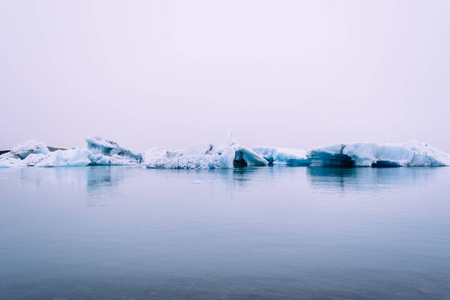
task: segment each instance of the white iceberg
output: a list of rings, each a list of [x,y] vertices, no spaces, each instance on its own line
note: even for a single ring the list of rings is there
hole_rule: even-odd
[[[67,150],[58,150],[49,154],[38,163],[35,165],[38,167],[80,167],[89,165],[91,162],[90,158],[91,152],[87,149],[74,148]]]
[[[28,155],[33,153],[36,154],[47,154],[51,152],[49,150],[44,143],[36,141],[37,140],[30,140],[22,144],[20,144],[16,146],[11,149],[10,153],[21,158],[22,159],[26,158]]]
[[[26,158],[22,160],[22,163],[26,166],[35,166],[39,163],[46,159],[49,154],[33,153],[31,154],[29,154]]]
[[[196,143],[183,150],[168,151],[157,148],[149,149],[143,153],[135,152],[120,146],[116,143],[99,137],[86,137],[88,148],[77,148],[52,152],[43,143],[31,140],[14,147],[10,151],[0,155],[0,167],[24,167],[28,166],[49,167],[65,167],[95,165],[140,165],[150,168],[195,169],[205,169],[228,168],[247,166],[266,166],[270,164],[297,166],[326,167],[389,167],[450,166],[450,155],[427,144],[414,141],[401,144],[354,143],[344,144],[338,144],[314,148],[307,152],[299,149],[271,147],[256,147],[252,150],[243,146],[229,133],[224,142],[218,145],[214,145],[210,143]]]
[[[143,157],[143,165],[149,168],[189,169],[215,169],[232,168],[236,166],[268,166],[267,160],[253,151],[240,145],[230,133],[225,143],[218,146],[208,143],[203,142],[194,144],[183,150],[171,151],[165,151],[158,148],[153,148],[144,152]]]
[[[0,168],[11,167],[33,166],[40,161],[47,155],[51,152],[44,143],[33,140],[29,140],[12,148],[9,152],[0,155]]]
[[[115,142],[98,137],[87,137],[86,141],[88,145],[88,149],[93,153],[90,157],[92,165],[129,165],[140,164],[142,161],[142,154],[138,152],[135,152],[120,146]]]
[[[211,153],[200,155],[188,155],[182,151],[177,151],[173,152],[169,151],[165,151],[158,148],[152,148],[144,153],[144,160],[143,164],[148,168],[180,169],[208,169],[233,168],[234,151],[231,148],[222,153]]]
[[[311,158],[311,166],[342,167],[397,167],[438,166],[443,166],[450,165],[450,155],[424,143],[413,141],[401,144],[389,144],[361,143],[339,144],[329,146],[314,148],[308,152],[308,157]]]
[[[306,166],[311,163],[311,159],[307,157],[307,153],[305,150],[290,148],[266,147],[256,147],[252,150],[261,156],[269,162],[269,164],[278,164],[294,166]]]
[[[1,155],[0,156],[0,168],[7,168],[12,167],[25,166],[20,157],[11,153],[12,152],[8,152]]]

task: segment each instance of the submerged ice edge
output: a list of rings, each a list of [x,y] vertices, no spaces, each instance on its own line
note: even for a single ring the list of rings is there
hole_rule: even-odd
[[[138,152],[127,149],[112,141],[98,137],[86,137],[87,148],[77,148],[52,151],[44,144],[35,140],[31,140],[13,147],[9,152],[0,155],[0,167],[78,167],[92,165],[133,165],[151,168],[186,169],[214,169],[253,166],[284,165],[293,166],[328,167],[401,167],[450,166],[450,155],[427,144],[414,141],[398,144],[354,143],[333,145],[314,148],[307,151],[299,149],[274,147],[256,147],[252,149],[243,146],[229,133],[225,142],[218,145],[207,143],[196,143],[185,149],[172,151],[160,149],[155,147],[143,152]]]

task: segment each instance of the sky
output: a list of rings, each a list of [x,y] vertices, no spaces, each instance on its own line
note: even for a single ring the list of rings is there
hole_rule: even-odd
[[[450,1],[234,1],[195,0],[187,1],[32,1],[0,0],[0,149],[7,149],[29,139],[35,139],[48,145],[60,147],[85,146],[85,136],[96,135],[116,141],[121,145],[136,150],[143,150],[156,146],[167,149],[183,148],[198,141],[220,142],[227,130],[231,130],[239,141],[246,146],[275,146],[308,149],[315,146],[359,141],[386,142],[403,142],[413,139],[425,142],[450,153]]]

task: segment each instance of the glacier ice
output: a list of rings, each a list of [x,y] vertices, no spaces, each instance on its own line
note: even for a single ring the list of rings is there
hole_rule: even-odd
[[[450,166],[450,155],[429,145],[425,143],[418,142],[413,140],[404,144],[404,146],[415,153],[413,159],[408,165],[412,167],[419,166]]]
[[[144,154],[144,160],[143,164],[148,168],[157,168],[180,169],[206,169],[229,168],[233,167],[234,152],[232,149],[228,149],[221,153],[206,153],[202,155],[188,155],[189,151],[186,152],[182,151],[165,151],[158,148],[154,148],[147,150]]]
[[[411,141],[403,144],[387,144],[361,143],[339,144],[315,148],[310,150],[307,155],[311,158],[311,166],[344,167],[350,167],[354,166],[361,167],[386,167],[443,166],[450,165],[450,155],[443,152],[429,145],[415,141]]]
[[[247,166],[285,165],[294,166],[331,167],[393,167],[450,166],[450,155],[427,144],[415,141],[399,144],[381,144],[362,142],[332,145],[314,148],[308,151],[290,148],[268,147],[256,147],[252,149],[243,146],[229,133],[224,142],[216,145],[205,142],[193,144],[185,149],[170,151],[154,147],[142,153],[133,151],[120,146],[115,142],[98,137],[86,137],[87,148],[76,148],[51,152],[43,143],[31,140],[13,147],[10,151],[0,155],[0,167],[25,167],[29,166],[44,167],[66,167],[96,165],[134,165],[152,168],[191,169],[205,169],[228,168]]]
[[[19,158],[24,159],[30,154],[34,153],[35,154],[46,154],[50,153],[49,149],[46,147],[44,143],[36,141],[37,140],[30,140],[22,144],[20,144],[12,148],[10,152],[12,154],[19,157]]]
[[[147,168],[194,169],[207,169],[232,168],[235,166],[268,166],[267,160],[253,151],[239,144],[230,131],[224,142],[217,145],[211,143],[203,142],[193,144],[183,150],[169,151],[165,151],[158,148],[152,148],[143,153],[144,158],[143,163]]]
[[[38,167],[77,167],[86,166],[91,163],[90,157],[92,153],[88,149],[84,148],[83,149],[77,148],[66,150],[58,150],[49,154],[38,163],[35,165]]]
[[[209,169],[232,168],[235,166],[267,166],[269,162],[253,151],[240,145],[231,135],[227,140],[228,145],[225,144],[216,146],[210,143],[196,143],[183,150],[171,151],[165,151],[158,148],[153,148],[146,151],[143,156],[144,158],[143,164],[149,168],[191,169]]]
[[[17,166],[25,166],[25,165],[20,157],[15,155],[10,152],[8,152],[1,155],[0,156],[0,168],[5,168]]]
[[[96,136],[86,137],[88,148],[92,153],[91,157],[90,157],[92,165],[125,165],[140,164],[142,161],[142,154],[138,152],[135,152],[120,146],[115,142],[108,140]]]
[[[311,162],[311,158],[307,157],[307,153],[305,150],[290,148],[266,147],[256,147],[252,149],[256,153],[260,155],[264,158],[271,164],[278,164],[294,166],[308,166]]]
[[[49,149],[46,147],[44,143],[33,140],[29,140],[12,148],[9,152],[0,155],[0,167],[26,166],[33,166],[49,153],[50,153]]]

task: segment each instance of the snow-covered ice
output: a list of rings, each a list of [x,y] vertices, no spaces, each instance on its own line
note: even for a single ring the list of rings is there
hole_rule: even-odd
[[[28,155],[33,153],[36,154],[47,154],[51,152],[49,150],[44,143],[36,141],[37,140],[30,140],[22,144],[20,144],[16,146],[11,149],[10,153],[19,157],[22,159],[26,158]]]
[[[347,167],[351,166],[364,167],[403,167],[407,166],[411,167],[422,166],[443,166],[450,165],[450,155],[443,152],[429,145],[415,141],[411,141],[403,144],[387,144],[361,143],[339,144],[315,148],[309,151],[307,156],[311,158],[311,166],[338,166]]]
[[[88,149],[92,152],[92,156],[90,157],[92,165],[125,165],[140,164],[142,161],[142,154],[138,152],[135,152],[120,146],[115,142],[101,138],[101,137],[92,136],[86,138]]]
[[[0,168],[6,168],[20,166],[25,166],[20,157],[15,155],[10,152],[9,152],[1,155],[0,156]]]
[[[306,166],[311,163],[311,159],[307,157],[307,153],[305,150],[290,148],[266,147],[256,147],[252,149],[256,153],[260,155],[264,158],[271,164],[278,164],[294,166]]]
[[[91,156],[91,152],[85,148],[82,149],[78,148],[66,150],[58,150],[47,155],[43,160],[36,164],[37,167],[80,167],[89,165],[92,161],[88,158]]]
[[[144,152],[144,160],[143,164],[148,168],[186,169],[206,169],[229,168],[233,167],[234,152],[232,149],[228,149],[222,153],[210,153],[202,155],[187,155],[181,151],[177,151],[173,152],[169,151],[164,151],[160,149],[154,148]]]
[[[66,167],[96,165],[141,165],[148,168],[201,169],[231,168],[245,166],[266,166],[270,164],[281,165],[321,167],[397,167],[450,166],[450,155],[427,144],[414,141],[398,144],[354,143],[333,145],[314,148],[308,151],[290,148],[268,147],[256,147],[251,149],[242,145],[229,133],[223,143],[215,144],[204,142],[193,144],[182,150],[165,150],[155,147],[142,153],[133,151],[120,146],[115,142],[98,137],[90,137],[86,138],[88,148],[76,148],[51,152],[43,143],[31,140],[13,147],[10,152],[0,155],[0,167],[24,167],[28,166],[47,167]]]
[[[230,132],[223,143],[216,146],[211,143],[204,142],[193,144],[183,150],[169,151],[165,151],[158,148],[153,148],[146,151],[143,156],[144,160],[143,164],[149,168],[193,169],[211,169],[232,168],[235,166],[268,166],[267,160],[253,151],[239,144]]]

